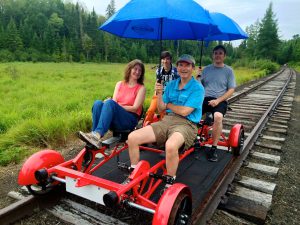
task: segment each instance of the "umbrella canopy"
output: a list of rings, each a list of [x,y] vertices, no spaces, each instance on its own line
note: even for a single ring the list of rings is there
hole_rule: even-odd
[[[203,39],[206,41],[228,41],[248,38],[248,36],[234,20],[227,16],[221,13],[210,13],[210,15],[213,20],[218,27],[221,32],[220,33],[220,34],[209,35],[209,36]]]
[[[128,3],[104,23],[99,29],[103,30],[120,37],[141,39],[154,40],[202,40],[206,37],[220,32],[219,30],[211,18],[209,12],[193,0],[132,0]]]
[[[203,46],[203,41],[228,41],[242,39],[246,39],[248,38],[248,34],[244,32],[238,24],[232,19],[224,14],[215,12],[216,13],[210,13],[210,15],[213,20],[216,25],[217,23],[218,29],[221,31],[217,34],[210,35],[202,39],[200,54],[200,61],[199,66],[201,67],[202,62]]]

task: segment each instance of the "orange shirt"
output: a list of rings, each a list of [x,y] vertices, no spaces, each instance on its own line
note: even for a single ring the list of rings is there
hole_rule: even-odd
[[[116,97],[117,103],[123,106],[133,106],[139,90],[143,85],[139,84],[137,84],[133,87],[129,87],[127,83],[122,81],[119,87],[118,93]],[[136,112],[136,114],[141,115],[142,111],[142,106],[140,106]]]

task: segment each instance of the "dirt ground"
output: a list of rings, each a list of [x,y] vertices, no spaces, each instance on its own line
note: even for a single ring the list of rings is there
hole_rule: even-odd
[[[279,166],[280,168],[277,183],[277,188],[273,197],[273,204],[267,218],[266,224],[271,225],[285,225],[300,224],[300,152],[299,148],[300,144],[300,74],[297,74],[297,82],[296,86],[295,97],[293,104],[292,118],[289,124],[288,136],[283,148],[284,150],[281,155],[282,160]],[[3,208],[13,202],[12,198],[7,197],[7,193],[13,190],[18,191],[19,188],[17,184],[17,176],[22,164],[15,164],[4,167],[0,167],[0,208]],[[36,217],[17,224],[45,224],[50,225],[58,224],[63,225],[63,222],[59,222],[47,213],[43,212]],[[82,143],[78,141],[73,142],[61,148],[62,153],[68,158],[75,154],[82,148]],[[234,224],[229,221],[223,220],[224,221],[218,224]]]

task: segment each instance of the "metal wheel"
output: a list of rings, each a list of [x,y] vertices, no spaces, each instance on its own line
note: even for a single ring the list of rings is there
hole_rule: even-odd
[[[189,187],[184,184],[180,183],[175,183],[165,190],[160,199],[155,210],[154,217],[153,215],[152,225],[179,225],[188,224],[191,219],[192,209],[192,196]]]
[[[32,184],[34,185],[27,185],[26,187],[31,194],[36,196],[40,196],[45,195],[52,191],[54,188],[55,187],[50,184],[46,185],[38,185]]]
[[[189,219],[190,220],[192,209],[192,203],[190,197],[187,193],[183,192],[181,192],[177,197],[175,202],[172,208],[169,219],[168,224],[169,225],[183,225],[188,224]]]
[[[232,147],[232,152],[234,156],[238,156],[240,155],[244,145],[244,129],[240,129],[239,134],[238,142],[238,146],[236,147]]]

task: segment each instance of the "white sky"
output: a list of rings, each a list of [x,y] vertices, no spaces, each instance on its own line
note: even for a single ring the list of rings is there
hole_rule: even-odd
[[[255,23],[258,19],[261,20],[264,16],[268,6],[271,1],[259,0],[194,0],[202,6],[211,12],[219,12],[224,14],[230,17],[234,20],[240,25],[243,30],[248,26]],[[299,13],[300,7],[300,0],[273,0],[273,11],[275,14],[278,21],[279,33],[280,38],[284,40],[292,39],[293,35],[300,34],[300,17]],[[111,0],[71,0],[74,2],[78,1],[82,4],[86,6],[87,9],[91,11],[94,8],[97,14],[104,15],[107,7]],[[130,0],[115,0],[116,11],[118,10],[126,4]]]

